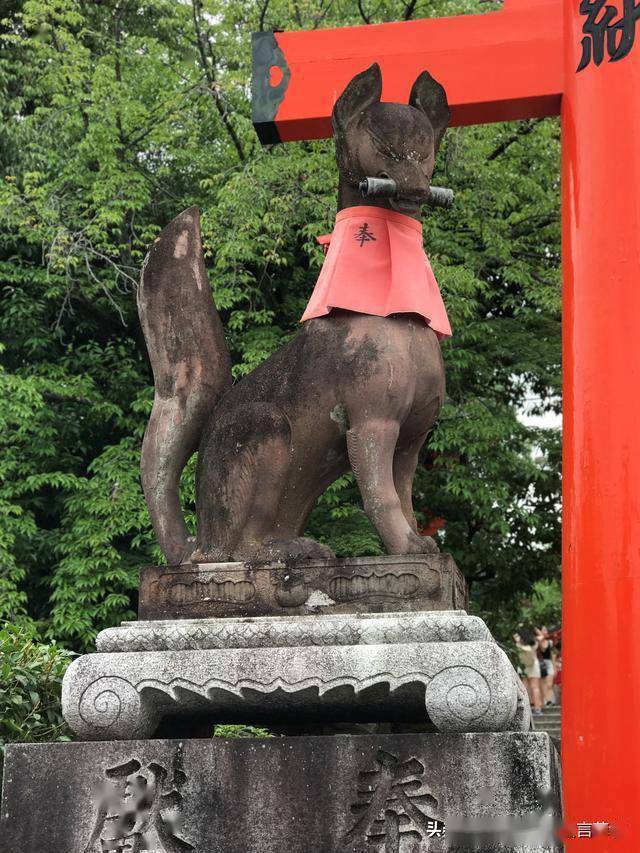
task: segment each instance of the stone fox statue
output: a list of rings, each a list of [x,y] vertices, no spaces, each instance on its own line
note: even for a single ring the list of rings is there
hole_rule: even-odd
[[[347,231],[336,251],[347,253],[347,280],[335,298],[335,280],[341,261],[332,258],[333,239],[307,317],[294,337],[239,383],[232,385],[229,353],[204,268],[197,208],[185,210],[162,231],[144,261],[137,302],[155,379],[155,398],[142,449],[142,483],[156,535],[169,563],[331,557],[329,549],[302,535],[317,497],[351,466],[366,510],[389,554],[411,554],[438,551],[432,539],[418,534],[412,507],[412,482],[421,446],[437,418],[444,396],[444,373],[438,338],[449,331],[437,328],[410,297],[402,304],[402,289],[413,290],[417,305],[423,297],[422,277],[431,271],[422,247],[420,206],[427,198],[436,153],[450,117],[445,91],[426,71],[415,80],[408,104],[381,103],[381,71],[376,63],[350,82],[335,104],[332,117],[339,169],[339,210],[334,235],[351,222],[359,226],[350,238]],[[197,535],[189,538],[179,503],[179,479],[185,463],[197,449]],[[394,179],[397,197],[363,203],[357,185],[366,175]],[[392,282],[392,294],[370,308],[367,303],[369,286],[378,288],[379,260],[366,267],[368,251],[388,254],[385,278]],[[417,266],[409,258],[415,244],[419,246]],[[328,264],[333,284],[321,284]]]

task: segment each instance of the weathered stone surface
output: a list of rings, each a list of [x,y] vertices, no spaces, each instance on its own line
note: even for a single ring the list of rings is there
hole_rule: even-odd
[[[460,642],[476,640],[492,641],[491,634],[483,621],[460,610],[419,613],[357,614],[310,616],[265,617],[126,622],[119,627],[106,629],[99,633],[95,641],[99,653],[119,652],[243,648],[364,645],[391,643]]]
[[[74,660],[63,679],[63,711],[68,724],[80,736],[87,739],[133,739],[153,736],[163,717],[203,717],[220,722],[253,719],[282,722],[289,720],[365,721],[428,720],[440,731],[494,731],[530,729],[530,708],[509,659],[493,640],[448,641],[351,645],[201,649],[181,651],[118,652],[86,655]]]
[[[236,740],[138,741],[123,743],[76,743],[9,746],[7,750],[0,833],[1,853],[101,853],[108,849],[159,853],[366,853],[438,853],[473,849],[487,853],[544,853],[561,849],[548,832],[552,821],[560,816],[559,776],[556,753],[546,734],[497,734],[354,736]],[[429,836],[440,830],[444,821],[445,837]],[[106,797],[105,785],[112,790],[111,800]],[[543,800],[549,812],[541,817]]]
[[[178,566],[150,566],[142,569],[139,600],[139,618],[144,620],[271,615],[303,615],[307,614],[466,609],[468,602],[466,582],[449,554],[422,554],[409,556],[366,557],[347,559],[317,559],[288,564],[215,563],[189,564]]]
[[[370,270],[391,288],[397,300],[337,302],[349,311],[326,306],[307,315],[298,332],[232,387],[228,352],[207,284],[197,213],[190,208],[157,235],[144,263],[138,295],[140,317],[154,376],[155,400],[143,447],[141,477],[158,540],[169,562],[235,560],[330,556],[329,549],[303,535],[318,495],[351,468],[366,512],[388,554],[433,553],[437,547],[431,538],[418,534],[413,515],[411,488],[421,446],[435,423],[445,396],[444,366],[437,333],[450,331],[437,292],[424,303],[413,298],[425,276],[421,240],[406,233],[391,250],[391,241],[368,234],[389,262],[374,260]],[[429,199],[433,163],[449,117],[445,90],[426,70],[417,76],[406,103],[381,103],[382,77],[378,63],[355,75],[335,101],[333,113],[339,179],[338,210],[362,206],[359,181],[384,169],[394,188],[394,198],[370,198],[369,205],[402,213],[412,226],[421,219],[421,204]],[[178,499],[180,473],[197,448],[196,541],[192,549]],[[414,269],[393,283],[381,273],[397,252],[408,258]]]

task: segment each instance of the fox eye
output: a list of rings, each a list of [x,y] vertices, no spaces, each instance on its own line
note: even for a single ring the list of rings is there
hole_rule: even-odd
[[[376,146],[378,151],[383,157],[396,161],[400,161],[404,158],[400,154],[387,147],[380,147]]]
[[[372,134],[370,137],[377,152],[382,156],[388,159],[391,159],[395,161],[400,161],[404,158],[399,153],[395,151],[387,144]]]

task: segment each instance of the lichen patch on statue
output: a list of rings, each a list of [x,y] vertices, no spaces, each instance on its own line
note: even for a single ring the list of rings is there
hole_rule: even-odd
[[[422,224],[411,217],[383,208],[363,205],[344,209],[337,214],[335,227],[330,239],[328,251],[318,280],[302,318],[302,322],[327,314],[335,308],[384,317],[397,313],[414,313],[422,316],[439,338],[451,336],[451,329],[436,279],[422,245]]]

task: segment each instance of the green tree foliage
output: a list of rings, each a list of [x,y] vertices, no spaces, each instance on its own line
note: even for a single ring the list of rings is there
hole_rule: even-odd
[[[543,578],[533,584],[530,595],[523,595],[520,616],[520,624],[536,626],[554,626],[560,622],[561,614],[561,586],[557,579],[549,579]]]
[[[44,645],[38,639],[34,631],[28,628],[7,624],[0,629],[0,782],[4,747],[7,742],[49,742],[55,740],[68,740],[68,733],[61,714],[60,699],[61,684],[64,673],[71,660],[71,653],[60,648],[55,643]]]
[[[262,727],[235,724],[229,725],[218,724],[213,727],[213,737],[230,739],[247,738],[267,738],[275,736],[269,730]]]
[[[80,650],[91,642],[97,630],[133,614],[139,566],[159,560],[138,480],[139,448],[152,397],[152,380],[135,312],[135,283],[147,247],[165,223],[190,204],[201,206],[207,267],[240,379],[294,332],[323,260],[314,237],[330,230],[335,212],[336,170],[330,141],[261,148],[252,129],[248,96],[251,32],[260,28],[309,28],[488,10],[482,0],[382,0],[378,4],[313,0],[10,0],[2,6],[0,65],[0,339],[3,347],[0,397],[0,616],[40,620],[49,634]],[[559,407],[559,317],[558,124],[551,120],[450,130],[441,150],[434,182],[455,188],[455,209],[428,214],[424,237],[451,316],[455,337],[444,345],[449,397],[416,479],[416,506],[423,522],[434,514],[448,521],[440,545],[452,551],[472,585],[472,596],[487,613],[503,610],[537,579],[557,575],[559,559],[559,449],[557,432],[523,426],[517,414],[531,396],[539,413]],[[329,490],[313,515],[310,531],[342,554],[379,553],[380,543],[362,512],[351,476],[345,476]],[[187,517],[193,518],[193,463],[183,477]]]

